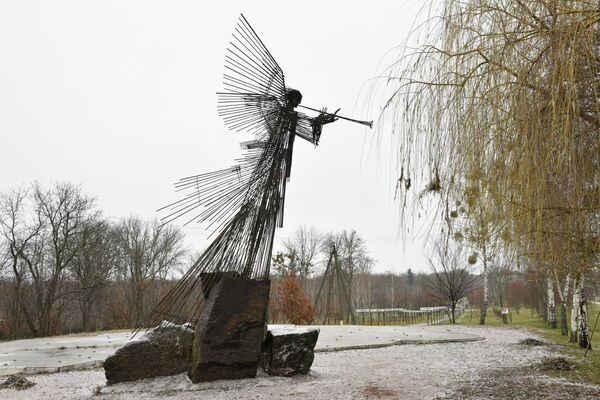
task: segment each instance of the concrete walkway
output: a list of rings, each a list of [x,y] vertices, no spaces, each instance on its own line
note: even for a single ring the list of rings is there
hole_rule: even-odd
[[[100,367],[108,356],[131,339],[131,331],[110,331],[91,335],[75,335],[12,341],[0,343],[0,376],[16,373],[34,373],[66,371]],[[354,325],[330,326],[317,326],[321,331],[315,350],[319,352],[336,351],[360,348],[371,348],[405,344],[421,344],[462,342],[482,340],[481,336],[455,331],[450,325],[432,326],[421,325],[407,326],[360,326]],[[272,327],[282,327],[282,325],[272,325]]]

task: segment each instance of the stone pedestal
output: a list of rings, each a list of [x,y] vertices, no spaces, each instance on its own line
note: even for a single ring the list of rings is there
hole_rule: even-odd
[[[308,373],[314,359],[314,349],[318,338],[319,332],[319,328],[275,328],[269,330],[265,339],[261,356],[261,368],[270,375],[289,376]]]
[[[222,279],[226,277],[233,279],[237,279],[241,277],[240,274],[234,271],[229,272],[205,272],[200,274],[200,281],[203,295],[205,300],[207,300],[213,287]]]
[[[266,315],[269,298],[270,280],[261,281],[240,279],[223,274],[209,289],[205,306],[195,330],[190,378],[194,383],[222,379],[237,379],[255,377],[259,362],[259,358],[264,337],[266,333]]]

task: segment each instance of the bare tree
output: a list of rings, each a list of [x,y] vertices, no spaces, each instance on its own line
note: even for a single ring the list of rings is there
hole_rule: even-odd
[[[373,300],[372,287],[371,283],[372,271],[375,261],[371,258],[365,255],[359,258],[358,268],[354,272],[354,278],[352,284],[352,296],[353,296],[355,305],[359,308],[371,308]]]
[[[102,290],[108,285],[110,276],[118,259],[117,239],[113,229],[107,221],[100,220],[92,222],[84,228],[81,238],[82,251],[75,257],[69,269],[78,286],[78,291],[75,296],[80,309],[83,332],[91,329],[90,323],[93,309],[98,307]]]
[[[509,285],[512,278],[514,269],[512,263],[508,261],[504,261],[491,265],[489,269],[489,280],[493,289],[496,304],[500,305],[500,307],[504,307],[507,298],[506,294],[508,285]]]
[[[455,323],[455,313],[458,302],[475,289],[478,277],[471,273],[471,268],[463,254],[460,248],[448,246],[442,241],[438,241],[434,247],[434,258],[429,258],[429,265],[432,273],[429,277],[429,287],[431,294],[444,303],[449,305],[451,310],[451,323]]]
[[[80,187],[69,183],[57,183],[48,188],[43,188],[39,183],[33,183],[33,191],[34,215],[43,224],[37,242],[41,249],[41,258],[26,260],[28,271],[33,283],[39,336],[45,336],[51,333],[59,319],[68,294],[64,287],[64,274],[82,250],[83,246],[82,234],[91,221],[97,217],[95,209],[95,201],[82,193]]]
[[[160,226],[157,221],[145,222],[136,217],[129,217],[121,221],[117,229],[117,238],[121,254],[119,270],[128,283],[128,300],[131,313],[129,317],[129,324],[138,324],[152,304],[148,304],[147,294],[154,294],[152,301],[156,301],[158,296],[157,291],[147,289],[155,289],[156,279],[165,279],[172,268],[179,264],[185,253],[183,246],[183,235],[180,230],[172,226]]]
[[[67,293],[64,287],[64,278],[65,272],[81,249],[81,234],[86,225],[94,216],[94,201],[81,193],[80,187],[66,183],[58,183],[46,188],[36,183],[28,190],[21,188],[2,195],[0,207],[2,234],[14,282],[12,287],[14,302],[19,306],[12,309],[22,314],[31,332],[38,337],[50,334],[60,319],[62,308],[67,302]]]
[[[32,254],[40,248],[34,244],[43,224],[40,219],[28,221],[26,213],[28,190],[22,187],[0,195],[0,233],[2,237],[2,252],[4,260],[4,264],[13,280],[10,289],[12,293],[8,294],[7,320],[10,321],[10,333],[13,338],[17,338],[18,323],[23,316],[32,334],[38,334],[30,311],[25,307],[24,294],[24,285],[27,279],[27,270],[25,261],[35,259]]]
[[[362,258],[366,256],[366,249],[364,241],[353,228],[351,231],[343,231],[340,236],[341,243],[340,252],[343,262],[344,269],[348,272],[351,280],[356,269],[357,269]]]
[[[5,242],[7,241],[0,235],[0,277],[4,277],[10,267],[11,261],[11,256],[8,250],[8,246]],[[0,224],[1,227],[1,221]]]
[[[309,276],[314,272],[314,268],[316,264],[316,260],[323,240],[323,236],[318,230],[313,227],[307,228],[303,225],[296,230],[293,237],[284,241],[283,245],[287,253],[294,258],[296,269],[303,283],[305,282],[307,276]]]

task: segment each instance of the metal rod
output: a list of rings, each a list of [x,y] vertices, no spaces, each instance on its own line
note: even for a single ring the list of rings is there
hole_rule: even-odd
[[[297,106],[299,107],[321,113],[334,116],[338,118],[346,120],[368,126],[368,127],[372,129],[373,121],[363,121],[341,116],[323,111],[321,110],[306,106],[300,105]]]

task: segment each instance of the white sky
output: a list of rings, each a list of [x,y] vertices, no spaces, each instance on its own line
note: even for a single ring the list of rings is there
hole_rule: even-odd
[[[375,110],[367,111],[368,88],[386,52],[404,41],[416,15],[416,1],[309,1],[297,2],[269,1],[23,1],[0,1],[0,133],[2,141],[0,164],[0,191],[36,180],[44,182],[67,181],[83,184],[84,191],[98,197],[98,205],[113,218],[134,214],[146,218],[158,217],[154,210],[177,199],[171,184],[181,177],[228,167],[240,153],[239,142],[252,137],[229,133],[216,111],[216,93],[221,87],[225,51],[240,11],[245,15],[285,72],[286,84],[302,91],[304,106],[341,108],[340,114],[361,119],[376,119]],[[370,152],[375,134],[359,125],[341,121],[325,127],[318,149],[302,141],[296,142],[291,180],[286,197],[285,227],[276,232],[277,241],[290,236],[302,223],[328,232],[354,228],[366,240],[371,256],[378,260],[376,271],[426,270],[421,241],[410,241],[403,247],[399,229],[398,204],[393,201],[394,180],[391,174],[389,138],[383,137],[383,147]],[[200,249],[206,247],[205,233],[197,226],[186,230],[188,247]]]

